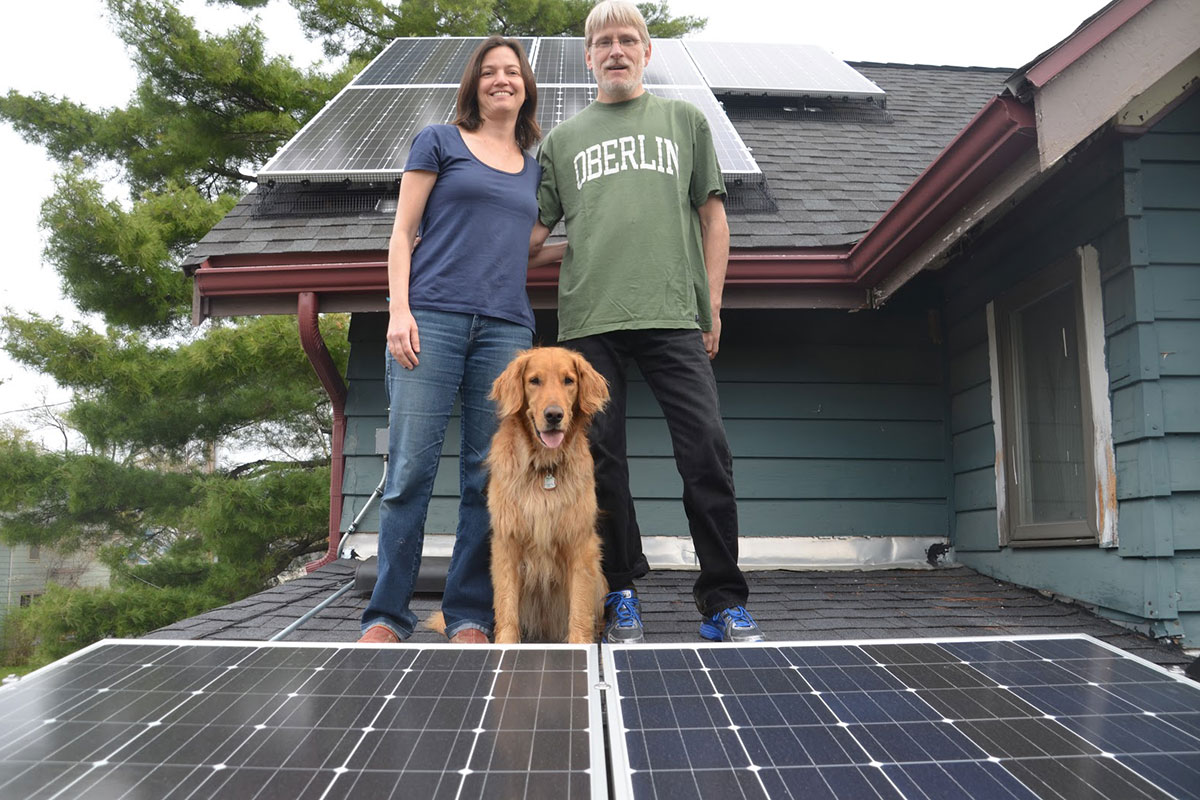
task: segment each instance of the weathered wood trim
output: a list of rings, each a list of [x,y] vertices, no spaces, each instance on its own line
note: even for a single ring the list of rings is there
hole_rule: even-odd
[[[1037,114],[1038,144],[1043,168],[1055,163],[1191,55],[1196,50],[1195,31],[1200,28],[1200,5],[1193,0],[1156,0],[1121,22],[1119,35],[1112,35],[1095,42],[1063,66],[1048,70],[1045,78],[1039,81],[1032,80],[1044,70],[1041,64],[1026,75],[1041,88],[1034,95]],[[1129,3],[1121,3],[1104,17],[1112,16]]]
[[[995,455],[995,497],[998,546],[1007,546],[1009,529],[1007,507],[1007,476],[1006,462],[1003,444],[1005,440],[1003,418],[1001,411],[1001,384],[999,375],[1000,365],[998,352],[994,301],[986,304],[991,409],[994,433]]]
[[[1095,498],[1099,543],[1101,547],[1114,547],[1118,545],[1115,457],[1113,452],[1112,415],[1111,402],[1108,391],[1109,380],[1105,363],[1103,299],[1100,277],[1098,252],[1091,244],[1079,248],[1080,272],[1080,284],[1082,296],[1084,342],[1083,352],[1087,365],[1088,385],[1083,389],[1091,394],[1094,473],[1096,477]]]

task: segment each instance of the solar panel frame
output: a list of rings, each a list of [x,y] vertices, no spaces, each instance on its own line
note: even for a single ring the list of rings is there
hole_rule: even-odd
[[[881,102],[885,100],[887,94],[870,80],[824,49],[813,45],[774,43],[741,43],[686,39],[684,45],[706,83],[715,93],[784,96],[805,96],[825,98],[863,99]]]
[[[365,796],[607,798],[597,648],[582,645],[460,646],[446,644],[381,646],[350,644],[148,640],[104,640],[0,690],[0,795],[36,800],[53,796],[135,796],[300,798]]]
[[[1200,685],[1091,637],[1079,635],[723,644],[602,645],[614,797],[976,797],[1079,796],[1081,788],[1101,787],[1094,797],[1200,798],[1200,704]],[[1059,709],[1085,713],[1050,713],[1027,698],[1072,686],[1060,699]],[[1096,699],[1111,693],[1124,704],[1116,717],[1097,713]],[[1000,684],[972,671],[976,665],[1014,684]],[[1120,679],[1109,685],[1091,678]],[[1070,677],[1072,684],[1046,683]]]

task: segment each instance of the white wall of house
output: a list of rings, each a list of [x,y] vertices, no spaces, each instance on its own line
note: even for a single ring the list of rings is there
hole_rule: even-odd
[[[12,609],[28,603],[31,598],[43,593],[50,582],[69,587],[86,587],[107,586],[110,578],[108,569],[94,558],[92,554],[83,552],[66,555],[44,548],[23,544],[12,546],[0,544],[0,620]]]

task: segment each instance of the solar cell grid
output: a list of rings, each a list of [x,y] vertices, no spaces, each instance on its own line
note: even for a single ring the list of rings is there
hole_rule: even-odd
[[[600,696],[606,694],[615,798],[1113,798],[1200,798],[1200,687],[1085,637],[991,641],[966,640],[800,644],[603,646],[605,683],[600,682],[597,647],[515,647],[280,645],[153,642],[105,642],[0,690],[0,797],[488,797],[521,798],[607,797]]]
[[[395,40],[384,49],[353,82],[352,86],[433,84],[458,85],[472,53],[484,37],[403,37]],[[528,57],[536,40],[529,37],[518,37]]]
[[[426,125],[449,123],[454,117],[457,86],[471,52],[483,38],[478,37],[408,38],[395,39],[360,74],[272,158],[259,172],[259,180],[283,182],[391,181],[401,176],[413,137]],[[723,173],[738,178],[761,179],[761,171],[679,40],[656,40],[650,61],[643,82],[660,96],[684,99],[698,106],[709,120]],[[596,84],[584,61],[583,39],[578,37],[521,38],[530,55],[539,87],[538,120],[544,134],[595,100]]]
[[[539,42],[537,57],[532,66],[540,89],[543,84],[578,85],[595,85],[594,75],[586,68],[584,41],[583,37],[543,37]]]
[[[537,118],[544,134],[557,125],[575,115],[596,98],[596,87],[570,86],[539,88],[539,101]]]
[[[685,49],[682,41],[677,39],[660,39],[652,43],[651,59],[644,72],[643,81],[646,86],[670,85],[707,87],[699,71]]]
[[[581,798],[606,796],[604,771],[593,769],[593,760],[603,757],[598,698],[590,695],[599,675],[595,649],[565,646],[521,649],[438,646],[374,648],[347,646],[224,646],[215,644],[110,642],[82,653],[0,692],[0,796],[30,798],[62,796],[115,797],[444,797]]]
[[[604,646],[605,673],[617,696],[609,701],[609,728],[621,732],[613,740],[615,790],[620,797],[1057,798],[1200,798],[1200,688],[1082,636],[1050,640],[772,644],[743,646]]]
[[[427,125],[448,123],[454,117],[456,89],[448,87],[417,88],[360,88],[343,92],[282,149],[260,172],[260,179],[281,179],[320,178],[336,180],[344,177],[355,178],[387,179],[401,176],[413,136]]]
[[[582,37],[541,38],[537,59],[533,66],[539,88],[543,85],[595,85],[594,75],[587,68],[585,60],[586,48]],[[643,73],[643,84],[648,87],[668,85],[689,86],[705,86],[704,79],[685,49],[682,41],[677,39],[659,39],[652,42],[651,58]]]

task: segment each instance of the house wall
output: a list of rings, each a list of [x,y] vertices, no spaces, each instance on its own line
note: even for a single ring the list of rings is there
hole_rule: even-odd
[[[742,536],[948,536],[944,373],[939,323],[929,315],[939,301],[915,289],[881,312],[725,310],[721,350],[715,364],[724,418],[734,456]],[[345,530],[381,478],[382,463],[374,453],[375,428],[386,425],[382,372],[385,317],[380,314],[355,314],[351,325],[346,476],[342,526]],[[681,503],[682,485],[675,467],[666,425],[647,385],[637,376],[631,383],[628,407],[630,472],[643,535],[687,536],[687,524]],[[427,532],[453,532],[457,502],[457,420],[452,420],[426,525]],[[539,340],[552,342],[556,333],[553,315],[539,313]],[[358,530],[377,531],[377,508],[371,508]]]
[[[50,581],[68,586],[103,586],[108,584],[109,574],[107,568],[85,554],[76,554],[65,556],[43,548],[36,550],[25,544],[11,546],[0,544],[0,621],[4,618],[10,609],[19,607],[21,596],[26,594],[39,595],[45,591],[46,585]]]
[[[1193,97],[1140,139],[1109,141],[1052,180],[952,266],[946,277],[954,495],[954,544],[960,560],[985,573],[1094,604],[1110,617],[1134,623],[1159,635],[1185,635],[1190,645],[1200,644],[1200,95]],[[1117,479],[1118,522],[1117,547],[999,548],[994,466],[996,442],[993,435],[985,305],[997,295],[1085,243],[1096,247],[1100,257],[1107,361]]]

